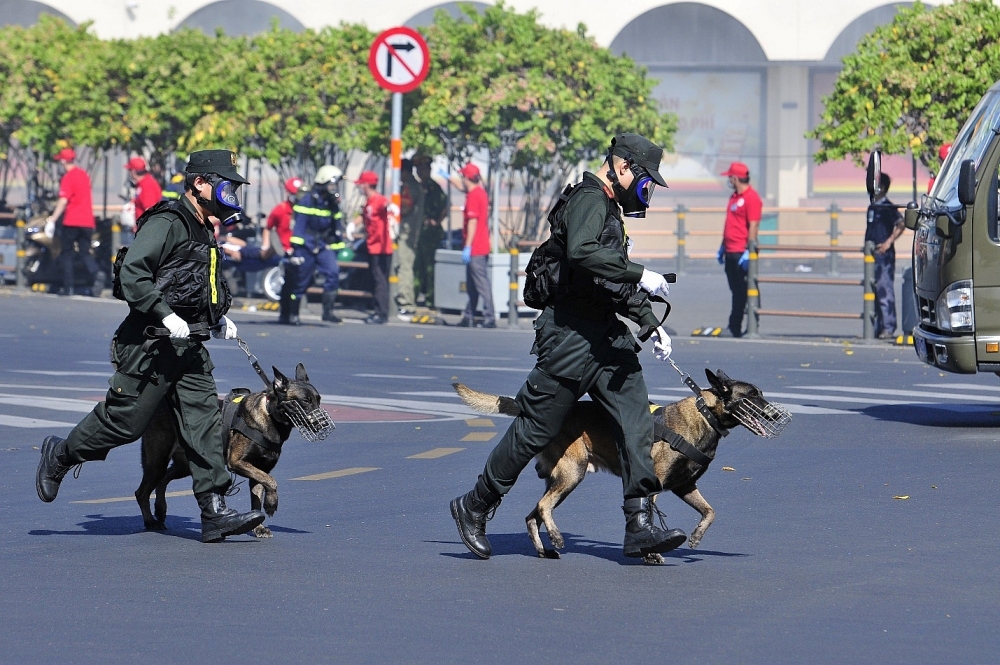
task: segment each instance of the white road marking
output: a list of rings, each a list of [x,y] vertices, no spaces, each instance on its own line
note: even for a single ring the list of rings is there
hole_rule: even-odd
[[[88,413],[92,411],[96,403],[92,401],[66,398],[59,398],[36,396],[22,396],[6,394],[0,394],[0,404],[4,404],[16,406],[82,413]]]
[[[401,375],[382,374],[364,373],[352,374],[352,376],[362,378],[373,378],[396,379],[407,380],[405,379],[422,380],[432,380],[438,378],[433,376],[423,376]]]
[[[402,392],[393,392],[389,394],[423,397],[435,397],[460,399],[458,395],[453,391],[406,391]]]
[[[46,428],[75,427],[77,423],[72,423],[14,416],[0,414],[0,426],[7,426],[21,428]]]
[[[915,384],[916,387],[921,387],[942,389],[971,390],[989,392],[1000,392],[1000,387],[994,386],[989,386],[971,383],[955,383],[933,384],[926,383],[924,384]]]
[[[62,371],[44,370],[4,370],[4,371],[16,373],[64,377],[77,376],[100,377],[108,377],[112,372],[109,365],[109,371],[101,372]]]
[[[839,370],[815,368],[784,368],[777,370],[783,372],[796,372],[819,373],[844,374],[867,374],[870,372],[859,370]]]
[[[70,501],[70,503],[79,504],[102,504],[120,502],[132,502],[136,501],[136,496],[132,496],[85,500]],[[193,495],[193,490],[182,490],[180,491],[170,491],[165,493],[165,498],[168,498]]]
[[[445,354],[440,357],[443,359],[450,359],[473,360],[481,361],[486,360],[509,361],[515,360],[515,358],[509,357],[500,357],[478,356],[455,355],[449,354]]]
[[[516,372],[526,375],[530,372],[532,368],[515,368],[503,367],[481,366],[464,366],[442,365],[419,365],[423,368],[436,369],[446,369],[454,372],[461,371],[484,371],[507,372]]]
[[[0,383],[0,388],[26,390],[33,390],[37,389],[46,390],[53,390],[79,392],[87,392],[103,394],[108,390],[107,386],[94,388],[61,386],[39,385],[13,384]],[[110,371],[107,376],[111,375]]]
[[[455,405],[438,402],[394,399],[390,398],[375,398],[339,395],[321,395],[322,403],[350,406],[375,408],[421,414],[434,415],[450,420],[464,420],[478,413],[464,405]]]
[[[1000,404],[1000,398],[995,397],[958,394],[937,391],[933,392],[879,388],[866,388],[847,386],[788,386],[792,388],[807,390],[846,392],[855,393],[861,391],[900,397],[908,397],[925,398],[930,401],[938,399],[948,399],[996,403]]]

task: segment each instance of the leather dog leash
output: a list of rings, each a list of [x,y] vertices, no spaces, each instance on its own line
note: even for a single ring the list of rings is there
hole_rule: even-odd
[[[720,436],[724,437],[729,434],[729,430],[721,425],[715,415],[709,410],[701,393],[701,389],[691,376],[681,370],[674,362],[672,358],[667,358],[670,364],[681,376],[683,382],[694,394],[696,398],[696,407],[709,424]]]
[[[236,339],[240,348],[247,356],[253,368],[263,381],[268,390],[272,390],[273,386],[271,381],[262,369],[256,357],[250,351],[248,346],[244,340],[237,335]]]

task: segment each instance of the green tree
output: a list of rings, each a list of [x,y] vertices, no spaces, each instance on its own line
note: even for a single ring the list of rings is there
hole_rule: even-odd
[[[879,147],[888,154],[904,154],[909,151],[927,167],[936,171],[938,147],[952,141],[983,93],[1000,78],[1000,10],[988,0],[958,0],[952,4],[929,8],[919,3],[899,11],[892,23],[881,26],[860,41],[855,52],[845,58],[832,95],[824,98],[825,109],[821,123],[806,136],[820,140],[820,147],[815,156],[817,163],[850,157],[860,164],[865,154]]]
[[[433,58],[428,80],[406,99],[410,111],[404,134],[404,145],[432,154],[445,154],[454,164],[482,149],[488,150],[491,165],[508,168],[522,177],[526,186],[525,233],[534,236],[543,213],[541,200],[545,192],[559,186],[577,165],[602,156],[613,134],[622,131],[639,132],[671,150],[677,117],[661,113],[651,94],[655,82],[629,58],[616,56],[597,44],[581,24],[576,31],[549,28],[539,24],[537,12],[518,13],[501,2],[478,13],[470,5],[463,8],[465,15],[457,20],[441,10],[425,33]]]

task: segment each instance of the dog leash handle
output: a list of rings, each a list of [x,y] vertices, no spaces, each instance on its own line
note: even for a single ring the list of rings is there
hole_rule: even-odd
[[[237,335],[236,339],[240,348],[247,356],[253,368],[263,381],[269,391],[272,387],[272,383],[260,366],[257,357],[251,353],[248,346],[244,340]]]

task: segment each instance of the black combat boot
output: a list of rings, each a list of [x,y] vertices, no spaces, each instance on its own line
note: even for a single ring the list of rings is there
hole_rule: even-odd
[[[337,296],[337,291],[331,292],[324,292],[322,298],[322,320],[324,321],[336,323],[341,323],[342,319],[334,314],[334,307]]]
[[[39,498],[44,502],[51,502],[56,498],[61,481],[65,476],[75,465],[68,461],[68,449],[64,439],[54,436],[49,436],[44,439],[41,451],[41,456],[36,474],[36,488]]]
[[[466,494],[456,498],[450,504],[451,513],[456,522],[460,536],[469,550],[481,558],[488,559],[491,555],[491,546],[486,536],[485,529],[486,522],[492,518],[495,511],[502,499],[501,495],[497,494],[487,487],[481,475],[474,489]]]
[[[197,493],[196,498],[201,509],[202,525],[202,539],[204,543],[220,542],[224,540],[226,536],[243,534],[249,532],[262,523],[266,517],[264,512],[256,511],[240,514],[236,510],[226,507],[224,496],[215,492]]]
[[[283,299],[280,303],[279,324],[299,326],[300,322],[299,318],[300,300],[296,298],[291,298],[287,299]]]
[[[647,554],[668,552],[678,547],[686,541],[686,535],[681,529],[668,529],[663,520],[663,515],[656,506],[652,498],[633,498],[625,501],[623,509],[627,522],[623,550],[626,557],[638,558]],[[653,511],[659,516],[663,529],[653,524]]]

